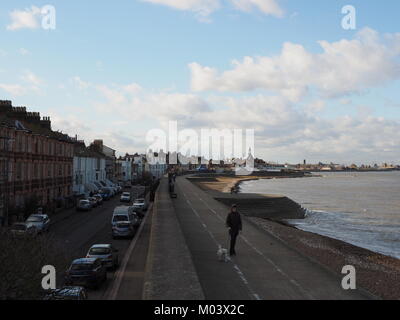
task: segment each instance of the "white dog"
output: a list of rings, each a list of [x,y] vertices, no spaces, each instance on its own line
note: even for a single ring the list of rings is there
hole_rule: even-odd
[[[228,253],[227,249],[222,248],[222,247],[220,244],[217,252],[218,260],[222,262],[227,262],[228,260]]]

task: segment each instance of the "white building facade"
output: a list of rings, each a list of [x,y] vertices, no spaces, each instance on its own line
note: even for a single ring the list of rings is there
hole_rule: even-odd
[[[122,182],[132,182],[133,178],[132,174],[133,172],[132,160],[129,158],[124,158],[122,159],[118,159],[116,162],[121,164],[122,174],[122,178],[121,176]]]
[[[73,191],[75,196],[83,195],[88,196],[92,192],[93,192],[98,188],[94,185],[94,181],[95,182],[105,181],[106,177],[106,159],[100,155],[87,149],[84,144],[80,143],[75,146],[74,158],[73,159]]]

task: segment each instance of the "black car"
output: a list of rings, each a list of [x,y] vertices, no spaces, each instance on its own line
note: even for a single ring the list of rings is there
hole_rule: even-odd
[[[87,300],[88,296],[86,291],[84,287],[74,286],[76,287],[65,287],[53,290],[44,297],[44,300]]]
[[[83,258],[74,260],[69,268],[65,274],[65,281],[66,285],[78,285],[88,287],[98,288],[102,283],[106,281],[107,277],[107,272],[106,268],[102,263],[101,259],[97,258]]]

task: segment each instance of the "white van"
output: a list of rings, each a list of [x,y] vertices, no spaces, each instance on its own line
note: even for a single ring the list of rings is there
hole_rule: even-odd
[[[114,226],[119,222],[130,222],[133,226],[137,227],[140,223],[140,219],[139,218],[134,211],[132,207],[124,206],[119,206],[114,209],[114,210],[111,223],[113,227]]]

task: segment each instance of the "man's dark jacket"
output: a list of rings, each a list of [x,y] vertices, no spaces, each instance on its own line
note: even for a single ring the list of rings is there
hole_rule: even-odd
[[[227,217],[226,221],[226,225],[230,228],[233,233],[237,233],[242,230],[242,221],[239,212],[230,212]]]

